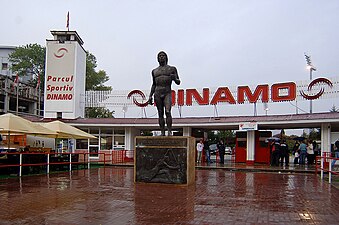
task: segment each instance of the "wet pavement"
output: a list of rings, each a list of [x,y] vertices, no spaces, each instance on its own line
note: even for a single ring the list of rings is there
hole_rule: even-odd
[[[268,164],[263,164],[248,165],[245,163],[235,163],[231,155],[226,155],[224,164],[220,164],[219,162],[216,162],[215,155],[211,156],[212,163],[207,164],[206,162],[196,163],[196,169],[221,169],[231,171],[235,171],[258,172],[283,172],[288,173],[286,172],[293,173],[311,173],[309,174],[315,173],[316,168],[315,165],[309,165],[305,164],[305,165],[294,164],[292,156],[288,165],[271,166]],[[123,163],[108,164],[115,166],[120,166],[133,167],[135,162],[127,162]],[[320,160],[318,164],[320,167]]]
[[[318,176],[312,174],[288,173],[234,172],[221,169],[196,170],[196,184],[188,187],[154,184],[133,184],[133,168],[106,167],[87,170],[83,170],[45,175],[25,176],[21,178],[13,178],[0,180],[0,224],[126,224],[339,224],[339,190],[325,182],[321,182]]]

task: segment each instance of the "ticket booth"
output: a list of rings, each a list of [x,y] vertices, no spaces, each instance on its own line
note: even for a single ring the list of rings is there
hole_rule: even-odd
[[[272,132],[270,131],[256,131],[255,136],[255,155],[254,159],[255,163],[264,163],[269,164],[270,162],[270,147],[268,142],[266,141],[267,139],[268,138],[272,136]]]
[[[247,132],[245,131],[240,131],[236,132],[236,138],[235,155],[235,162],[238,163],[245,163],[247,159]]]
[[[272,132],[270,131],[255,131],[254,156],[254,163],[265,163],[269,164],[270,162],[270,147],[268,142],[266,142],[266,139],[272,136]],[[236,133],[236,141],[235,158],[235,162],[238,163],[245,163],[248,161],[247,156],[247,132],[245,131],[239,131],[237,132]]]

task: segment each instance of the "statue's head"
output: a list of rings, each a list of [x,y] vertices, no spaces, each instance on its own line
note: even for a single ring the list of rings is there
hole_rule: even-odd
[[[158,57],[158,61],[160,65],[167,65],[168,61],[168,59],[167,55],[164,51],[160,51],[158,54],[157,59]]]

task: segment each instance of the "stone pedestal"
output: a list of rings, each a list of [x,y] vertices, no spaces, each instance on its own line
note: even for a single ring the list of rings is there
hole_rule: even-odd
[[[138,136],[135,140],[136,146],[134,154],[134,182],[151,183],[160,183],[184,185],[189,185],[195,183],[195,143],[193,137],[173,136],[158,136],[154,137],[142,136]]]

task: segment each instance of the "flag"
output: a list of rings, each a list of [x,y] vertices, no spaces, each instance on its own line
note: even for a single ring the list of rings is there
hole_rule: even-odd
[[[40,86],[40,73],[38,73],[37,81],[36,90],[38,90]]]
[[[69,12],[68,10],[67,16],[66,27],[68,30],[69,32]]]
[[[14,82],[14,86],[17,86],[19,82],[19,75],[17,72]]]

